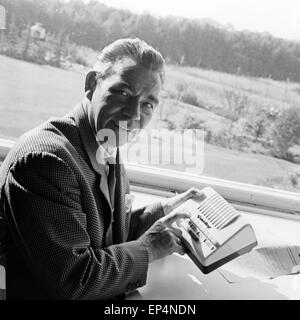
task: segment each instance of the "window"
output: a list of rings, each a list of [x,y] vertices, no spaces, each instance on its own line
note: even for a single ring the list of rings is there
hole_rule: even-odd
[[[294,192],[296,197],[300,187],[300,38],[292,23],[298,23],[299,4],[282,1],[265,15],[265,4],[260,2],[256,7],[252,1],[228,1],[224,7],[224,1],[212,1],[208,4],[201,4],[201,11],[196,1],[172,3],[172,6],[151,1],[154,6],[132,5],[133,1],[122,1],[122,5],[116,1],[10,0],[1,0],[0,4],[5,10],[6,29],[0,29],[0,115],[0,139],[16,140],[20,135],[51,117],[62,116],[70,111],[83,98],[85,75],[95,62],[98,51],[113,40],[124,37],[140,37],[163,53],[167,63],[165,84],[161,96],[161,102],[155,113],[147,133],[151,140],[152,151],[169,141],[170,149],[162,148],[148,165],[197,175],[211,183],[215,178],[262,187]],[[254,19],[244,19],[245,12]]]

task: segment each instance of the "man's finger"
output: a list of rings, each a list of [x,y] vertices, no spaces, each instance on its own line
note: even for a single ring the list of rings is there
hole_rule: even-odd
[[[186,252],[180,245],[177,252],[178,253],[181,255],[184,255]]]
[[[191,197],[194,198],[201,198],[205,195],[204,194],[200,189],[194,188],[190,188],[192,189],[187,190],[187,192],[186,192],[188,197],[191,198]]]
[[[199,189],[193,188],[191,188],[177,196],[179,198],[176,198],[176,202],[181,203],[188,200],[189,199],[193,198],[198,199],[202,199],[204,197],[204,193]]]
[[[171,230],[174,235],[180,238],[182,235],[182,231],[179,229],[172,227],[170,227]]]
[[[181,244],[179,244],[177,243],[174,247],[174,252],[181,254],[179,255],[184,255],[186,253],[184,249]]]
[[[174,222],[179,219],[186,218],[190,218],[190,214],[186,212],[174,212],[176,213],[172,213],[162,218],[162,222],[164,222],[166,224],[170,225]]]

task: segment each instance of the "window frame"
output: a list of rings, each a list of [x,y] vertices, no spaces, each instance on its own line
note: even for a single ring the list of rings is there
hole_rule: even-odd
[[[239,211],[246,211],[251,213],[262,214],[291,219],[300,221],[300,194],[283,190],[264,187],[222,179],[182,172],[137,164],[129,163],[125,163],[131,186],[132,191],[148,193],[160,196],[168,197],[177,193],[183,192],[192,187],[195,187],[200,189],[210,185],[213,188],[236,207]]]
[[[183,172],[138,164],[132,163],[124,163],[127,171],[131,186],[132,191],[147,193],[164,197],[169,197],[177,193],[183,192],[192,187],[201,188],[208,186],[212,187],[239,210],[258,214],[262,214],[291,219],[300,221],[300,194],[283,190],[264,187],[222,179]],[[7,154],[14,144],[15,141],[0,138],[0,161],[3,161]]]

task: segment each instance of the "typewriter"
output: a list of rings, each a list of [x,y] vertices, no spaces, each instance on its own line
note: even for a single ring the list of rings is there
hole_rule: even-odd
[[[175,210],[190,213],[190,218],[183,221],[181,225],[182,232],[182,244],[187,248],[187,253],[194,263],[199,267],[202,272],[206,274],[212,271],[233,259],[252,250],[257,244],[256,236],[252,227],[236,209],[211,187],[202,188],[203,198],[199,200],[190,199]]]

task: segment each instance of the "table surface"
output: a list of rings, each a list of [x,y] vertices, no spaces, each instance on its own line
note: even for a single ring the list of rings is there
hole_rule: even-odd
[[[263,281],[255,279],[249,281],[234,283],[229,283],[218,270],[205,275],[198,268],[189,258],[187,255],[182,256],[174,254],[163,259],[158,260],[150,264],[147,277],[147,282],[145,286],[128,295],[127,299],[171,300],[176,299],[180,299],[184,300],[189,299],[197,300],[218,299],[260,299],[264,300],[273,299],[300,299],[300,274],[283,276],[270,280]],[[300,245],[300,222],[292,220],[257,214],[253,214],[242,212],[254,228],[257,238],[259,244],[263,243],[272,245],[281,244]],[[161,197],[135,192],[135,197],[134,206],[137,207],[157,201]]]

